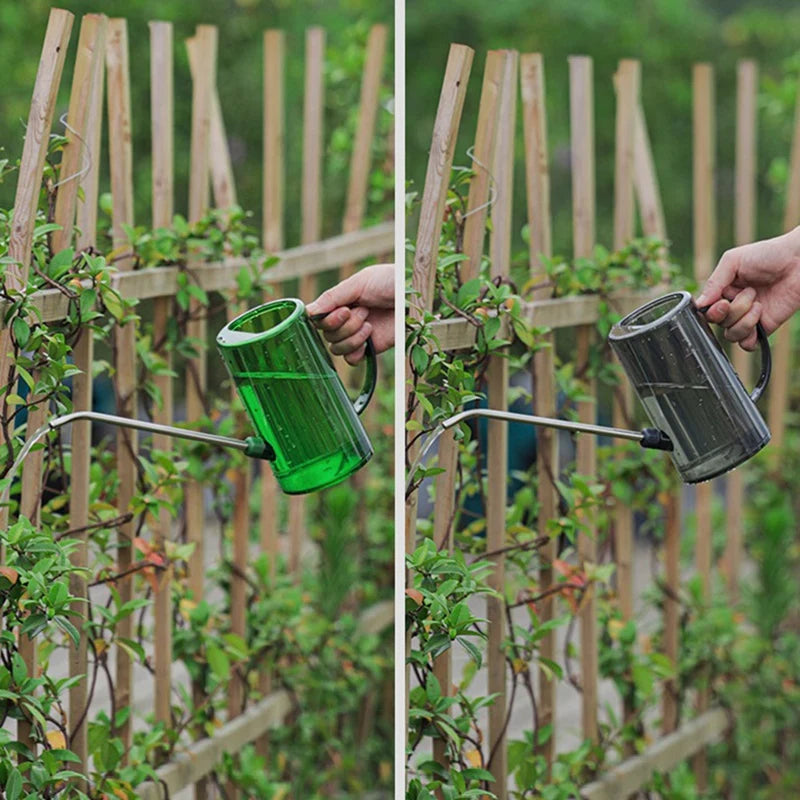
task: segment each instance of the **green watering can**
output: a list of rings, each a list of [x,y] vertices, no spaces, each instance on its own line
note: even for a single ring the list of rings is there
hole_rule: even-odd
[[[374,392],[377,375],[377,360],[371,340],[367,341],[366,368],[362,390],[355,400],[351,401],[334,367],[327,349],[300,299],[280,299],[247,311],[227,324],[216,337],[217,346],[257,433],[273,449],[272,468],[282,490],[289,494],[307,493],[337,484],[363,466],[373,454],[372,446],[358,416],[366,407]]]
[[[301,494],[317,491],[341,482],[365,464],[373,454],[373,449],[359,417],[373,395],[377,378],[377,359],[371,339],[367,341],[364,384],[356,400],[350,399],[337,373],[327,348],[299,299],[280,299],[251,309],[228,323],[217,335],[217,345],[257,434],[243,440],[91,411],[79,411],[51,419],[28,439],[4,481],[0,504],[6,501],[14,475],[34,444],[48,432],[78,420],[88,420],[240,450],[249,456],[269,460],[279,485],[286,494]]]

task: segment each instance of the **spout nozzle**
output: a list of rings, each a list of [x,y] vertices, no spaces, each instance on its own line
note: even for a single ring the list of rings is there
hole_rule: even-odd
[[[643,448],[655,449],[670,452],[673,450],[673,444],[667,434],[660,430],[655,428],[647,428],[642,431],[642,437],[640,443]]]
[[[246,442],[247,447],[244,451],[247,456],[253,458],[257,458],[269,461],[273,461],[277,455],[271,445],[259,437],[247,437]]]

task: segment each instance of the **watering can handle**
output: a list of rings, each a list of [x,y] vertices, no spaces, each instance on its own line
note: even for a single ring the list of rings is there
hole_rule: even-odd
[[[361,414],[368,404],[372,397],[376,386],[377,378],[377,357],[374,345],[371,337],[366,340],[366,346],[364,358],[366,367],[363,386],[360,393],[352,403],[357,414]]]
[[[767,335],[760,321],[756,326],[757,335],[761,350],[761,372],[756,386],[750,396],[755,403],[761,396],[769,381],[772,367],[771,351]]]
[[[761,371],[757,383],[750,396],[751,400],[755,403],[759,400],[770,379],[772,366],[771,351],[767,334],[759,321],[756,325],[757,338],[760,346],[761,354]],[[711,306],[705,306],[697,309],[703,315]]]
[[[352,402],[356,413],[360,415],[369,403],[373,395],[377,381],[377,357],[374,345],[370,336],[366,341],[366,346],[364,358],[366,368],[363,385],[360,393]],[[329,312],[310,315],[311,322],[316,322],[324,318]]]

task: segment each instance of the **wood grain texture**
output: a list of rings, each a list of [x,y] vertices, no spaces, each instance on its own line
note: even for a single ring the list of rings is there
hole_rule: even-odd
[[[284,87],[285,36],[281,30],[264,31],[263,98],[263,183],[262,246],[266,252],[278,252],[284,247],[285,120]],[[260,485],[259,490],[259,535],[261,551],[268,555],[270,576],[273,580],[276,576],[279,551],[278,536],[279,502],[277,483],[270,464],[262,462],[259,466]],[[272,691],[272,676],[268,669],[260,669],[258,687],[263,697]],[[260,757],[268,758],[269,737],[266,732],[255,743]],[[265,294],[265,302],[271,295],[269,289]]]
[[[112,242],[115,249],[126,252],[127,238],[123,226],[134,224],[130,81],[127,24],[123,18],[113,18],[109,20],[106,46],[107,98],[109,133],[109,159],[112,200]],[[131,322],[114,329],[114,362],[116,373],[117,415],[134,418],[138,411],[136,391],[136,323]],[[117,507],[120,514],[127,513],[136,490],[137,470],[137,438],[132,432],[119,428],[116,435],[118,486]],[[131,705],[133,696],[133,676],[131,656],[126,649],[117,648],[116,700],[120,707]],[[117,526],[117,569],[121,572],[128,570],[133,561],[132,540],[135,534],[133,522]],[[133,595],[133,576],[116,582],[122,604],[130,601]],[[119,621],[117,633],[122,638],[133,638],[133,615]],[[130,745],[132,733],[132,720],[127,720],[116,729],[127,750]],[[119,272],[127,272],[133,268],[133,259],[123,254],[115,263]]]
[[[544,63],[541,53],[531,53],[520,56],[520,71],[525,160],[527,215],[530,237],[529,250],[530,278],[534,283],[546,280],[541,259],[552,256],[552,229],[550,206],[550,187],[546,116]],[[534,299],[548,298],[552,292],[550,287],[544,286],[533,291]]]
[[[189,189],[189,222],[196,222],[207,212],[209,205],[209,150],[212,101],[216,78],[217,30],[214,26],[202,25],[196,27],[195,38],[199,67],[193,81]],[[199,600],[204,595],[204,532],[205,520],[202,484],[194,479],[187,483],[185,498],[186,539],[195,546],[189,561],[189,586],[195,599]],[[204,352],[188,362],[186,373],[186,416],[189,421],[198,419],[206,413],[204,398],[206,391],[206,358]],[[189,312],[196,317],[187,324],[187,336],[202,343],[206,342],[207,326],[200,303],[192,299]]]
[[[667,236],[666,227],[658,180],[644,114],[641,103],[636,108],[636,125],[634,147],[634,182],[638,207],[643,231],[646,236],[653,236],[663,241]]]
[[[573,225],[573,251],[576,258],[591,256],[595,241],[595,189],[592,60],[584,56],[573,56],[569,58]],[[598,707],[597,687],[598,673],[597,613],[596,599],[592,594],[584,602],[579,614],[580,628],[580,653],[582,690],[582,730],[585,737],[597,742],[598,730],[597,724]],[[584,513],[581,518],[585,528],[578,536],[578,555],[580,567],[597,562],[597,531],[591,513]],[[593,436],[578,436],[576,448],[576,471],[590,480],[596,473],[596,442]],[[589,353],[594,337],[594,329],[589,326],[579,326],[576,332],[576,371],[578,375],[585,374],[588,365]],[[581,421],[594,423],[596,412],[594,400],[578,402],[578,416]],[[596,396],[596,381],[590,378],[584,378],[585,393],[592,398]]]
[[[710,274],[716,261],[715,149],[714,72],[710,64],[695,64],[693,70],[693,181],[694,215],[694,272],[698,284],[702,284]],[[702,582],[704,598],[710,598],[712,549],[712,505],[715,482],[711,481],[697,486],[696,493],[696,566]],[[701,750],[693,759],[693,767],[699,791],[704,791],[707,783],[707,763],[705,752]],[[696,710],[701,713],[707,709],[709,704],[708,690],[700,690],[696,699]]]
[[[495,112],[497,116],[495,146],[490,163],[495,182],[496,200],[490,210],[492,223],[489,247],[491,277],[509,277],[510,265],[514,154],[519,66],[519,57],[516,51],[500,51],[499,96]],[[505,776],[508,771],[506,724],[508,709],[506,681],[506,656],[502,646],[506,636],[505,600],[502,596],[505,584],[505,556],[502,552],[489,558],[495,566],[488,582],[501,596],[487,598],[488,639],[487,648],[488,692],[497,696],[489,710],[489,742],[491,770],[498,776]],[[501,551],[506,543],[506,513],[508,485],[508,424],[495,420],[488,423],[487,470],[486,546],[489,551]],[[487,374],[487,400],[490,408],[508,409],[509,362],[499,354],[490,358]],[[498,800],[506,800],[508,793],[505,780],[499,779],[492,785]],[[475,263],[479,263],[480,253],[475,252]]]
[[[550,188],[547,140],[544,63],[541,54],[523,54],[520,59],[522,110],[523,116],[527,209],[530,234],[529,249],[530,278],[533,285],[542,284],[531,292],[534,300],[546,300],[552,294],[552,287],[548,286],[541,259],[552,256],[552,224],[550,210]],[[558,438],[552,430],[540,427],[537,431],[537,467],[538,529],[543,535],[551,520],[557,517],[557,492],[553,480],[558,475]],[[543,337],[542,348],[533,355],[533,412],[542,416],[556,417],[556,396],[554,355],[555,337],[551,332]],[[556,724],[556,681],[542,669],[538,671],[538,722],[541,727]],[[545,593],[553,584],[552,560],[557,556],[557,541],[552,539],[541,550],[541,564],[538,574],[540,590]],[[539,642],[540,657],[553,660],[556,656],[556,631],[547,631]],[[544,623],[554,618],[555,600],[551,595],[539,604],[539,618]],[[551,737],[537,749],[545,758],[549,769],[555,754],[555,735]]]
[[[758,68],[753,60],[739,61],[737,68],[737,103],[734,210],[734,235],[736,246],[755,241],[756,201],[757,127]],[[742,523],[744,507],[744,465],[727,475],[726,508],[726,524],[727,538],[722,567],[731,601],[737,602],[739,594],[739,579],[742,557]],[[752,360],[747,352],[735,345],[731,349],[731,357],[734,368],[745,386],[749,388]]]
[[[173,28],[170,22],[151,22],[149,26],[150,34],[150,80],[152,159],[152,222],[154,227],[166,227],[172,224],[174,205],[174,132]],[[170,696],[172,679],[172,614],[171,585],[173,570],[171,566],[157,577],[154,598],[154,660],[155,672],[154,711],[156,720],[166,725],[171,724]],[[158,375],[154,380],[162,398],[162,405],[153,409],[154,422],[169,425],[173,423],[173,381],[170,375]],[[171,297],[155,298],[153,306],[153,341],[163,343],[166,339],[173,301]],[[162,509],[153,530],[154,546],[160,553],[171,538],[172,522],[169,509]],[[173,445],[168,437],[153,435],[153,448],[167,453]],[[167,364],[171,368],[171,353],[165,352]]]
[[[617,104],[616,113],[613,247],[616,251],[625,247],[635,234],[635,196],[634,185],[635,163],[636,117],[639,106],[640,78],[640,63],[633,60],[621,60],[615,79]],[[613,514],[613,524],[616,561],[616,587],[623,620],[631,619],[633,612],[633,513],[625,504],[616,502]],[[615,389],[612,416],[614,427],[629,428],[632,408],[632,395],[629,383],[623,379],[622,383]],[[616,458],[625,459],[623,450]]]
[[[465,282],[479,276],[491,199],[492,195],[497,192],[497,177],[493,173],[496,137],[500,122],[501,82],[510,51],[496,50],[488,52],[483,78],[474,144],[472,150],[472,169],[474,174],[470,182],[466,218],[463,235],[463,251],[466,258],[460,265],[461,280]]]
[[[15,193],[13,221],[9,235],[8,256],[12,263],[6,265],[5,288],[22,289],[27,281],[36,211],[38,203],[44,164],[49,145],[49,140],[59,87],[74,17],[72,13],[61,9],[51,9],[33,90]],[[10,336],[4,329],[0,334],[0,381],[6,384],[9,374]],[[0,522],[5,522],[6,512],[0,510]]]
[[[67,120],[70,129],[60,172],[64,177],[78,172],[86,162],[89,168],[82,176],[59,187],[54,218],[62,229],[53,233],[53,248],[57,251],[71,245],[73,220],[79,229],[75,244],[77,250],[95,245],[102,118],[102,95],[104,83],[105,45],[107,18],[101,15],[86,15],[82,21]],[[77,598],[73,623],[78,630],[82,629],[88,592],[86,575],[79,571],[88,567],[89,477],[91,450],[91,424],[79,421],[72,427],[69,521],[70,530],[84,531],[73,538],[79,543],[71,554],[71,562],[76,569],[70,576],[70,591]],[[88,775],[87,723],[84,716],[89,698],[87,681],[81,679],[69,689],[69,747],[79,759],[75,770]],[[90,410],[92,397],[92,367],[94,359],[93,331],[84,328],[73,349],[73,362],[80,372],[73,377],[72,398],[74,410]],[[69,651],[70,677],[86,676],[89,672],[87,635],[82,630],[78,645]],[[79,186],[84,198],[77,199]]]
[[[213,98],[216,80],[217,28],[209,25],[197,25],[194,37],[198,66],[192,82],[192,107],[188,215],[190,223],[198,221],[208,211],[210,199],[210,133]],[[204,530],[205,526],[204,487],[201,481],[189,480],[185,490],[185,512],[186,540],[194,545],[188,568],[188,584],[194,598],[197,602],[204,596],[205,580]],[[193,297],[189,309],[194,318],[187,323],[186,335],[198,342],[201,349],[197,357],[189,360],[185,374],[187,421],[197,420],[206,414],[205,399],[207,387],[207,362],[204,347],[207,336],[207,325],[203,305]],[[195,800],[206,800],[210,792],[210,784],[205,777],[195,784]],[[194,703],[204,702],[204,689],[199,683],[192,683]],[[189,258],[189,266],[192,270],[199,259]],[[196,734],[201,738],[206,734],[199,727]]]
[[[617,800],[641,789],[657,773],[668,772],[698,750],[721,739],[729,725],[729,719],[725,709],[715,708],[688,722],[675,732],[658,740],[645,749],[642,753],[615,766],[597,780],[583,787],[580,794],[582,800]]]
[[[10,233],[8,256],[16,262],[6,264],[5,289],[23,290],[27,282],[31,255],[31,246],[44,164],[60,81],[73,20],[73,14],[55,8],[50,13],[32,97],[16,188],[13,221]],[[42,451],[34,451],[26,460],[21,475],[22,491],[20,513],[33,521],[37,519],[42,479]],[[9,359],[13,354],[10,337],[4,330],[0,336],[0,372],[4,384],[9,380]],[[19,650],[29,674],[35,674],[35,648],[33,640],[29,636],[19,635]],[[21,719],[17,725],[17,739],[36,752],[30,723]],[[41,405],[38,410],[30,410],[26,428],[33,431],[44,419],[45,409]],[[8,513],[4,508],[0,514],[0,523],[7,525]]]
[[[435,120],[421,204],[412,279],[412,291],[407,303],[407,316],[419,320],[424,312],[432,308],[437,256],[452,162],[474,51],[463,45],[451,45]],[[415,546],[417,503],[418,497],[416,491],[406,500],[405,526],[405,552],[412,552]],[[409,448],[407,456],[412,462],[420,448],[415,444]],[[413,418],[421,420],[421,409]]]
[[[360,94],[358,120],[351,157],[344,217],[342,229],[344,233],[357,230],[362,226],[367,202],[368,183],[379,101],[379,95],[384,67],[388,28],[384,25],[374,25],[370,30],[367,42]],[[344,266],[342,273],[343,278],[352,273],[354,264]]]
[[[412,281],[412,293],[409,299],[408,314],[418,320],[424,311],[431,309],[439,243],[450,175],[461,116],[474,54],[472,49],[463,45],[451,45],[436,114],[420,209]]]

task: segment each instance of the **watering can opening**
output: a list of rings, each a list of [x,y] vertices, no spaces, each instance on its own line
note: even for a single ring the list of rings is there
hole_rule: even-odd
[[[234,319],[220,331],[217,337],[217,345],[222,346],[233,346],[247,342],[258,340],[266,340],[278,336],[298,320],[304,312],[304,304],[299,300],[290,298],[276,301],[248,310]]]
[[[626,316],[618,323],[614,325],[609,338],[622,338],[645,332],[649,329],[663,323],[667,317],[673,316],[685,308],[693,300],[688,292],[680,291],[662,296],[638,308]]]

